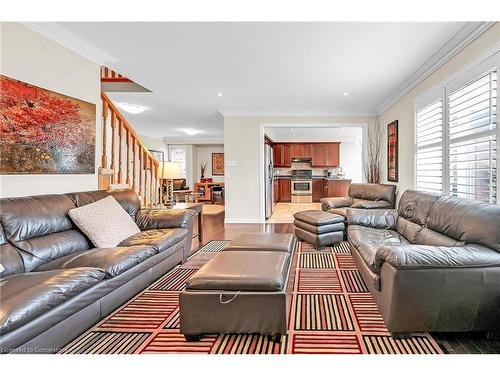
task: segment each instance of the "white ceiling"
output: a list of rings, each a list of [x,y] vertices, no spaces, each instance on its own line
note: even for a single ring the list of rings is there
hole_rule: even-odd
[[[333,125],[330,127],[295,127],[283,128],[285,127],[269,128],[265,128],[265,134],[269,136],[275,142],[362,142],[362,128],[354,126],[337,126]]]
[[[466,25],[462,22],[413,23],[189,23],[84,22],[58,24],[117,60],[108,66],[149,89],[153,93],[110,93],[112,100],[145,105],[149,109],[141,114],[127,116],[140,134],[158,137],[187,137],[179,128],[197,129],[201,132],[196,137],[223,137],[223,119],[217,110],[272,111],[280,112],[297,111],[358,113],[372,113],[412,75]]]

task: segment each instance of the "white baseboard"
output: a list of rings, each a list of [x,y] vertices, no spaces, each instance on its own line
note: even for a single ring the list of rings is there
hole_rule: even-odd
[[[261,219],[257,217],[249,218],[236,218],[226,217],[225,219],[225,223],[230,224],[241,223],[245,224],[246,223],[264,223]]]

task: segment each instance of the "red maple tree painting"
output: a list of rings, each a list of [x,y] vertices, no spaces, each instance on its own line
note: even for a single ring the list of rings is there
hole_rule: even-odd
[[[0,174],[91,174],[95,172],[95,143],[96,105],[0,75]]]

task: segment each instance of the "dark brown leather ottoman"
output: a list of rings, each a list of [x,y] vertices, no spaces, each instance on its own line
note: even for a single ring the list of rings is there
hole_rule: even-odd
[[[298,242],[297,237],[289,233],[245,233],[234,238],[227,247],[221,251],[248,251],[253,250],[264,251],[283,251],[291,253],[295,250]]]
[[[339,243],[343,240],[344,222],[344,217],[340,215],[330,213],[317,210],[306,210],[294,214],[295,233],[297,237],[313,245],[315,249],[320,250],[327,246]]]
[[[250,241],[247,249],[230,248],[220,252],[199,270],[187,281],[185,289],[180,293],[180,332],[185,335],[187,341],[198,341],[203,334],[218,333],[258,333],[272,336],[274,341],[280,340],[281,335],[287,332],[287,295],[286,291],[290,272],[290,266],[297,239],[293,234],[275,236],[267,234],[253,234],[254,241]],[[269,249],[259,250],[249,245],[260,243],[265,248],[267,243]],[[245,247],[245,236],[234,242],[238,246]],[[280,250],[276,243],[282,243]],[[259,235],[263,238],[256,239]]]

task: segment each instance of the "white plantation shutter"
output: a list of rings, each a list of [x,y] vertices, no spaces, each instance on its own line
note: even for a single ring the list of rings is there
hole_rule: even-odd
[[[472,81],[450,93],[448,97],[449,155],[449,195],[497,203],[496,190],[497,179],[496,172],[496,157],[497,153],[496,144],[497,82],[497,73],[495,68],[483,74]]]
[[[417,111],[416,116],[416,186],[417,190],[426,191],[437,193],[442,193],[443,189],[443,149],[442,145],[443,139],[443,101],[440,99]]]
[[[500,63],[500,53],[486,59],[416,99],[415,104],[415,189],[478,200],[486,202],[498,203],[497,160],[500,154],[497,148],[497,139],[500,134],[500,130],[497,126],[497,68]]]

